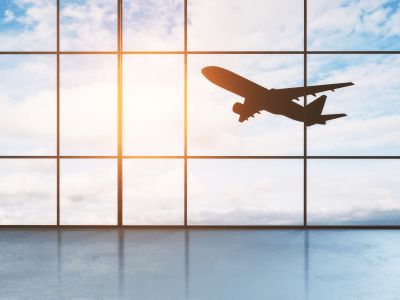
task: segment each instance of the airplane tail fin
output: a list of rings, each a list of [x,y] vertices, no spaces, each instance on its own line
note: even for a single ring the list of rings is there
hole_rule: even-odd
[[[326,121],[346,116],[346,114],[338,114],[322,115],[322,112],[327,96],[323,95],[317,99],[306,106],[306,125],[309,126],[316,124],[326,125]]]

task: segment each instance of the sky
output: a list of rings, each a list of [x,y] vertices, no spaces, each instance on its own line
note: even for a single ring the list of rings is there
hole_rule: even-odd
[[[319,94],[328,96],[322,114],[346,113],[346,117],[311,126],[307,131],[307,155],[322,157],[307,160],[308,225],[400,225],[399,165],[397,159],[323,159],[332,156],[400,156],[400,135],[397,129],[400,124],[400,59],[398,54],[320,54],[307,55],[307,85],[353,82],[353,86]],[[232,110],[233,103],[245,100],[211,83],[200,73],[203,67],[217,66],[230,70],[268,89],[304,86],[304,56],[300,54],[189,54],[187,60],[187,152],[189,156],[304,156],[303,123],[264,111],[242,124]],[[188,224],[229,225],[303,225],[303,159],[192,159],[188,158]],[[123,54],[123,156],[184,156],[184,69],[184,54]],[[304,1],[188,0],[188,51],[302,51],[304,47]],[[117,54],[61,54],[60,59],[60,154],[68,156],[117,156]],[[57,132],[57,57],[53,54],[0,54],[0,155],[56,156]],[[380,0],[307,0],[307,50],[315,51],[398,51],[400,47],[400,1]],[[124,225],[183,225],[184,189],[184,159],[127,159],[123,159]],[[117,159],[74,159],[60,159],[60,224],[117,224]],[[0,224],[56,224],[56,159],[7,159],[0,159]],[[123,51],[184,51],[184,5],[182,0],[130,0],[123,3]],[[117,51],[117,0],[60,0],[60,51]],[[0,2],[0,51],[56,51],[56,0],[8,0]],[[307,97],[308,104],[317,98],[311,95]]]

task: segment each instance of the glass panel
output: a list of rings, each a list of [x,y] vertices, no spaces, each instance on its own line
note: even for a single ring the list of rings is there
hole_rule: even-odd
[[[341,159],[321,160],[308,160],[308,198],[308,225],[400,225],[400,177],[399,173],[400,161],[396,160],[357,160]]]
[[[398,1],[390,1],[346,0],[335,1],[325,0],[307,0],[308,50],[371,50],[399,50],[400,46],[400,36],[399,23],[400,11]]]
[[[62,51],[117,51],[117,0],[60,0],[60,47]]]
[[[117,59],[116,55],[63,55],[60,60],[61,76],[60,105],[60,142],[62,155],[117,155],[117,120],[118,114],[117,110],[118,106],[117,93]]]
[[[275,1],[254,0],[249,2],[245,0],[225,0],[221,1],[207,0],[200,1],[196,0],[190,0],[188,3],[188,49],[193,50],[262,51],[285,51],[303,50],[303,46],[304,34],[303,29],[304,17],[303,13],[304,7],[304,2],[295,0]]]
[[[239,116],[232,111],[233,105],[237,102],[243,103],[245,99],[218,86],[209,81],[202,73],[202,69],[209,66],[217,66],[231,71],[268,89],[303,87],[303,55],[189,55],[188,60],[188,155],[303,155],[303,149],[304,123],[296,121],[284,116],[270,113],[264,110],[243,122],[239,122]],[[303,98],[299,97],[299,101],[292,101],[294,106],[299,104],[302,111]],[[271,103],[276,100],[272,97],[266,96],[264,103]],[[246,103],[250,105],[255,98],[248,98]]]
[[[56,155],[57,141],[57,105],[56,82],[57,67],[55,55],[1,55],[0,61],[0,155]]]
[[[117,161],[110,159],[65,159],[60,161],[60,225],[117,225]]]
[[[124,155],[183,155],[184,145],[184,59],[182,55],[124,55],[124,111],[123,115],[124,127]]]
[[[0,14],[2,18],[0,30],[0,51],[57,51],[57,5],[56,0],[10,0],[8,1],[4,0],[0,2]]]
[[[188,224],[197,225],[303,225],[303,160],[242,159],[206,160],[188,160]]]
[[[308,85],[353,82],[355,85],[338,89],[333,94],[330,90],[324,93],[328,97],[322,114],[337,114],[346,113],[345,117],[329,121],[323,126],[317,124],[308,128],[307,138],[309,155],[400,155],[400,136],[398,130],[400,123],[400,87],[399,83],[400,67],[400,57],[396,55],[309,55],[308,76]],[[307,98],[309,103],[315,99],[312,95]]]
[[[158,160],[145,159],[141,160],[124,159],[124,178],[123,182],[124,188],[123,194],[124,198],[123,221],[123,225],[183,225],[184,219],[184,161],[175,159],[167,160],[156,159]]]
[[[56,225],[57,221],[57,163],[55,159],[2,159],[0,162],[0,225]]]
[[[149,1],[133,0],[124,0],[123,15],[124,51],[184,51],[184,0],[179,0],[170,1],[168,0],[153,0]]]

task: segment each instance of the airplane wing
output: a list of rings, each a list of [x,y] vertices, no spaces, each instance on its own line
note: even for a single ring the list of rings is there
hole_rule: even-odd
[[[308,95],[312,95],[316,96],[316,93],[318,93],[331,90],[333,91],[336,89],[349,86],[354,85],[351,81],[346,83],[332,84],[324,85],[320,85],[310,86],[306,87],[306,94]],[[279,89],[274,90],[285,98],[288,99],[297,99],[298,101],[298,97],[303,97],[304,95],[304,87],[296,87],[295,88]]]
[[[268,89],[265,88],[251,81],[228,70],[219,67],[211,66],[202,69],[202,74],[209,80],[216,85],[240,96],[246,98],[250,98],[265,95]],[[315,95],[318,93],[330,90],[334,91],[336,89],[353,85],[355,85],[351,82],[344,83],[323,85],[310,86],[306,87],[306,95]],[[269,90],[275,92],[275,93],[279,93],[279,98],[292,100],[304,96],[304,87],[294,87],[296,88],[274,89]]]

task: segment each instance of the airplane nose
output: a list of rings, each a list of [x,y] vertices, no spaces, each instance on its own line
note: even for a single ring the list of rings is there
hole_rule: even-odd
[[[204,68],[203,68],[201,72],[208,80],[218,85],[218,84],[219,78],[223,78],[222,74],[221,73],[221,68],[220,68],[213,66],[209,66]]]
[[[206,67],[201,70],[203,71],[201,71],[203,75],[207,78],[209,78],[207,77],[211,74],[210,73],[212,67]]]

